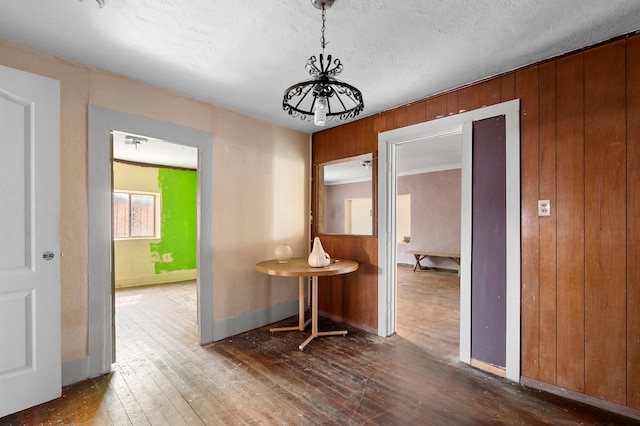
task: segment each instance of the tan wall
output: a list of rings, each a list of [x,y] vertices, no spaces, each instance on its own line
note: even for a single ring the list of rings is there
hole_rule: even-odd
[[[64,254],[61,265],[62,287],[62,359],[66,361],[87,355],[88,321],[88,103],[210,132],[214,139],[213,160],[214,212],[204,212],[213,215],[214,225],[214,319],[228,318],[297,298],[297,287],[278,285],[254,272],[255,262],[273,257],[273,249],[278,242],[286,241],[293,247],[295,255],[307,254],[308,185],[310,172],[309,159],[310,144],[308,135],[214,106],[149,85],[70,61],[4,40],[0,40],[0,64],[56,79],[61,82],[61,247]]]
[[[447,253],[460,253],[461,241],[461,169],[442,171],[403,176],[399,176],[397,180],[397,194],[411,194],[411,241],[407,244],[398,244],[397,262],[412,265],[415,261],[414,255],[405,252],[412,250],[420,250]],[[456,263],[446,258],[427,258],[422,261],[422,265],[455,270],[459,269]]]

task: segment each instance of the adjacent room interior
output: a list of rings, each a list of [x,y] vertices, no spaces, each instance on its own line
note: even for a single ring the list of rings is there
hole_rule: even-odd
[[[396,237],[397,243],[397,307],[396,333],[414,344],[452,359],[457,359],[459,355],[460,288],[459,264],[448,257],[435,254],[460,254],[462,136],[457,134],[433,139],[420,140],[402,145],[398,148],[397,167]],[[423,255],[419,253],[430,253],[433,255]]]
[[[136,340],[149,340],[155,338],[159,330],[176,327],[183,331],[178,337],[193,342],[198,342],[197,306],[198,301],[197,243],[198,152],[196,148],[139,135],[133,135],[118,131],[112,131],[113,149],[112,173],[113,179],[112,231],[113,235],[113,269],[114,343],[115,361],[121,363],[137,359],[140,355]],[[166,315],[174,312],[159,305],[172,301],[181,305],[181,314]]]

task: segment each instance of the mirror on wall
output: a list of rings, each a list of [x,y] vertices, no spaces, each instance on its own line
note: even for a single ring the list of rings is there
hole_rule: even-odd
[[[330,234],[373,235],[373,187],[372,182],[373,160],[372,153],[318,165],[317,178],[317,207],[316,218],[319,233]]]

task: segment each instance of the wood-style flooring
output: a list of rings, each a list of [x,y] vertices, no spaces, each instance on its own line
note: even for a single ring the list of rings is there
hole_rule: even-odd
[[[459,307],[460,301],[459,278],[455,273],[433,270],[414,272],[411,266],[402,266],[397,267],[397,316],[396,333],[412,344],[450,359],[459,359]]]
[[[629,419],[558,397],[529,389],[477,370],[398,335],[384,338],[347,326],[349,335],[314,339],[303,353],[296,348],[307,336],[306,332],[269,333],[267,326],[201,348],[196,341],[196,292],[194,284],[176,284],[117,291],[117,359],[111,374],[63,388],[63,398],[0,419],[2,425],[62,424],[67,425],[424,425],[576,425],[626,425],[634,423]],[[321,329],[344,326],[322,320]],[[294,325],[298,319],[290,318],[279,325]],[[442,348],[452,343],[443,338]]]

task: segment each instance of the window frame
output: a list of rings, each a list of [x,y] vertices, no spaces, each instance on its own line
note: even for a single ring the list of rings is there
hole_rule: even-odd
[[[111,202],[111,215],[112,235],[113,241],[144,240],[161,240],[161,213],[162,209],[161,194],[162,193],[130,190],[114,190],[112,191]],[[154,235],[138,236],[131,236],[131,195],[145,195],[154,197]],[[114,196],[116,193],[123,194],[127,194],[129,197],[129,209],[128,213],[129,223],[128,225],[129,229],[129,236],[121,237],[116,237],[114,218],[115,211],[114,206]]]

